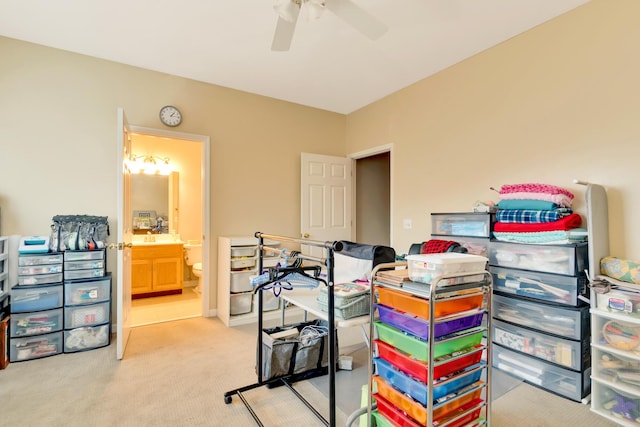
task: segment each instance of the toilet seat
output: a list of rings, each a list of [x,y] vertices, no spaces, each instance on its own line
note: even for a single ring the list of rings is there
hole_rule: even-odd
[[[202,263],[200,262],[196,262],[198,263],[194,263],[192,267],[193,270],[202,271]]]

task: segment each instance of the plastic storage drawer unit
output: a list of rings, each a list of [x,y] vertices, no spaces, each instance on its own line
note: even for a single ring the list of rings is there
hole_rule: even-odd
[[[18,276],[18,285],[20,286],[43,285],[47,284],[60,283],[63,281],[63,273],[61,272],[59,273],[47,274],[24,276]]]
[[[410,355],[417,360],[428,361],[429,357],[429,342],[421,340],[415,337],[409,335],[398,329],[377,321],[374,322],[375,330],[378,339],[397,348],[401,351]],[[434,358],[438,358],[480,344],[483,334],[484,328],[475,328],[464,331],[454,333],[433,341],[434,343]]]
[[[96,280],[75,282],[71,281],[65,282],[65,305],[82,305],[108,301],[111,296],[111,281],[110,277],[104,277],[106,278]]]
[[[377,357],[385,360],[403,372],[425,383],[428,381],[429,368],[427,362],[420,361],[401,351],[394,347],[379,340],[374,340],[374,347]],[[480,363],[484,346],[480,345],[466,349],[463,349],[454,356],[450,354],[435,360],[434,367],[434,378],[439,378],[464,369],[472,365]]]
[[[590,368],[580,372],[564,369],[520,353],[509,350],[498,345],[495,345],[492,353],[493,365],[494,367],[524,380],[528,383],[542,388],[575,401],[580,401],[590,393],[591,382],[590,381]]]
[[[48,264],[50,265],[27,266],[18,267],[18,275],[21,276],[36,275],[58,273],[62,273],[63,268],[62,264]]]
[[[10,316],[10,337],[22,337],[59,331],[63,329],[63,308],[29,313],[15,313]]]
[[[428,421],[428,415],[426,407],[390,385],[382,378],[378,376],[372,376],[373,387],[377,394],[404,412],[412,419],[416,421],[422,426],[431,425]],[[446,400],[433,406],[433,419],[436,421],[450,414],[459,408],[479,399],[484,385],[483,381],[479,381],[464,388],[453,394]]]
[[[68,250],[64,252],[64,262],[77,261],[100,260],[105,260],[105,252],[104,248],[99,250],[75,251]]]
[[[78,327],[99,325],[109,321],[110,317],[110,303],[108,300],[107,302],[88,305],[72,306],[67,306],[64,311],[65,319],[65,329],[77,328]]]
[[[62,353],[62,332],[54,332],[54,333],[11,339],[9,343],[9,358],[10,362],[14,362],[30,360]]]
[[[68,261],[64,262],[64,267],[65,271],[78,270],[105,269],[105,264],[104,260],[83,260],[81,261]]]
[[[110,341],[110,324],[105,324],[103,325],[82,327],[64,331],[64,352],[69,353],[100,348],[108,345]]]
[[[582,370],[590,367],[591,357],[589,336],[582,341],[576,341],[552,336],[514,325],[494,319],[492,322],[492,331],[493,342],[549,362],[550,362],[575,370]]]
[[[449,379],[439,380],[433,385],[432,396],[429,397],[428,388],[426,384],[408,376],[383,359],[375,358],[373,360],[375,373],[396,389],[408,395],[423,405],[427,405],[430,398],[435,403],[444,397],[474,383],[479,380],[483,371],[481,364],[471,366],[465,370],[465,372],[456,374],[454,379]]]
[[[11,300],[11,308],[13,313],[19,313],[45,310],[62,307],[63,298],[63,284],[58,285],[30,287],[14,286],[12,290]]]
[[[383,305],[378,304],[377,307],[379,314],[380,321],[426,341],[429,339],[429,321],[416,316],[412,316]],[[467,329],[480,326],[483,318],[484,312],[479,312],[463,313],[449,320],[444,320],[440,322],[434,322],[434,337],[436,338],[456,332]]]
[[[475,213],[432,213],[431,218],[432,234],[440,236],[460,236],[483,237],[491,237],[492,223],[495,222],[495,215],[487,213]]]
[[[494,294],[492,301],[492,312],[494,318],[523,326],[532,328],[555,335],[577,340],[581,340],[590,335],[590,324],[589,307],[554,306],[541,304]]]
[[[578,276],[568,276],[522,270],[501,268],[492,266],[488,268],[492,274],[494,282],[494,290],[501,292],[527,297],[553,303],[573,306],[584,305],[577,297],[587,295],[587,287],[588,281],[585,274],[581,274]]]
[[[480,273],[484,271],[487,263],[488,259],[477,255],[454,253],[441,253],[437,254],[406,255],[409,277],[413,281],[430,284],[435,278],[445,275],[476,272]],[[460,276],[459,280],[464,284],[465,278]],[[450,284],[448,280],[447,284]]]
[[[48,254],[30,254],[32,255],[21,254],[18,258],[18,266],[22,267],[23,266],[47,265],[54,264],[62,264],[63,260],[63,253],[50,253]]]
[[[377,287],[376,291],[378,295],[378,303],[391,307],[409,314],[415,315],[428,320],[430,313],[430,305],[428,299],[420,298],[399,290],[381,287]],[[434,314],[436,318],[450,315],[464,311],[482,308],[484,300],[484,295],[476,295],[448,300],[436,300],[434,310]]]
[[[491,265],[503,267],[574,276],[581,275],[588,266],[588,243],[557,245],[546,245],[522,244],[506,242],[490,241],[489,246],[489,259]]]

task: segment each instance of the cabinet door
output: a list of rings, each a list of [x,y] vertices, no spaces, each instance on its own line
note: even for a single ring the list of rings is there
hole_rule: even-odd
[[[182,287],[182,258],[161,258],[153,260],[153,291],[159,291],[181,289]]]
[[[147,259],[133,259],[131,265],[131,278],[132,294],[137,294],[149,292],[153,291],[153,265],[151,260]]]

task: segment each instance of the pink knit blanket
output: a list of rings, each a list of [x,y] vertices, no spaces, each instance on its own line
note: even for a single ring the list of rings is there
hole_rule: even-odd
[[[574,195],[569,191],[563,188],[552,185],[547,184],[533,183],[526,183],[522,184],[510,184],[502,186],[499,192],[500,194],[515,193],[525,192],[555,194],[561,194],[573,199]]]
[[[552,202],[562,207],[571,208],[573,199],[564,194],[552,194],[548,193],[528,192],[511,192],[509,193],[499,193],[499,199],[504,200],[540,200]]]

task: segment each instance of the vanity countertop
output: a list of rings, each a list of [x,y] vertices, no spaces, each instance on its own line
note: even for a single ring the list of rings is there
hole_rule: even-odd
[[[165,245],[176,244],[184,245],[185,242],[179,239],[175,239],[170,235],[133,235],[132,245],[137,246]]]

